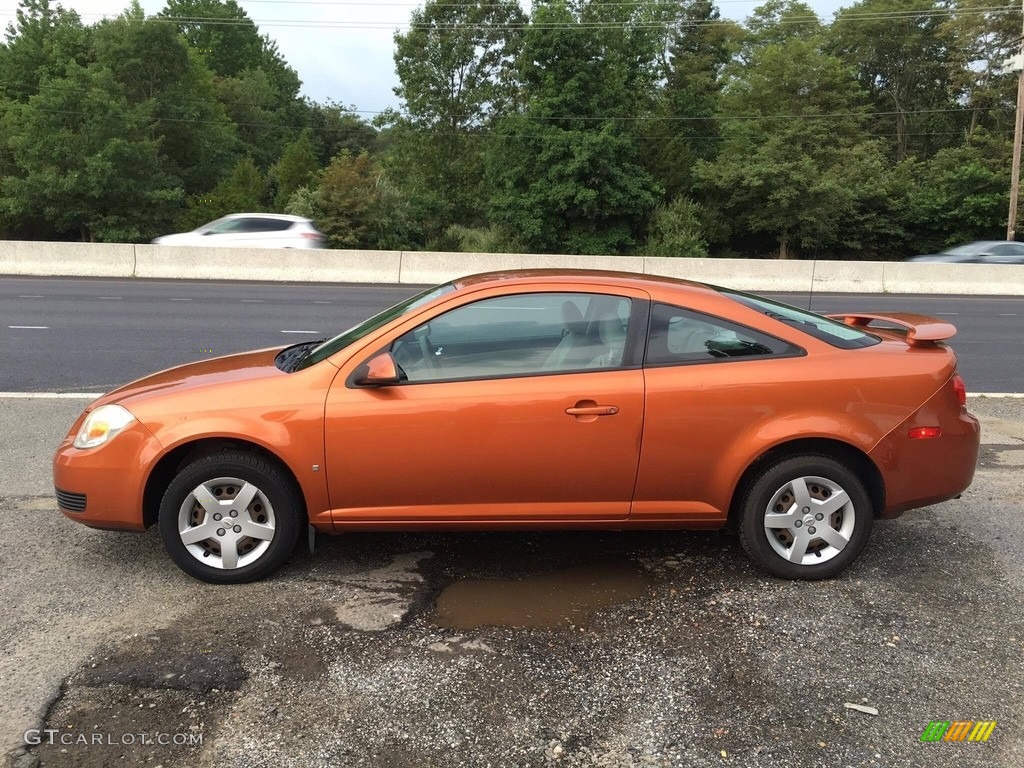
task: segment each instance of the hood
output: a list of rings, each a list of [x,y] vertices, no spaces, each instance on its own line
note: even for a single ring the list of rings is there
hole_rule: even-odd
[[[288,376],[275,365],[275,358],[282,348],[277,347],[209,359],[170,368],[150,375],[124,385],[106,394],[91,404],[88,410],[107,403],[119,403],[123,404],[173,392],[178,393],[201,387],[208,388],[212,385],[227,384]]]
[[[171,234],[158,237],[152,240],[152,244],[172,245],[175,244],[185,244],[193,242],[198,234],[194,232],[183,233]]]

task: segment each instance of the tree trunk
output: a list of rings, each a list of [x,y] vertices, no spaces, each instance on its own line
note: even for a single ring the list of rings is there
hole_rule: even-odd
[[[779,242],[779,259],[784,260],[789,259],[788,238],[788,234],[783,232]]]

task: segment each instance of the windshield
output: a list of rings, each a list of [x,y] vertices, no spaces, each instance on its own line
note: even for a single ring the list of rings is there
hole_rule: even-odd
[[[744,305],[802,331],[813,337],[839,348],[850,349],[872,346],[881,342],[878,337],[842,323],[816,314],[758,296],[716,287],[718,291]]]
[[[387,309],[382,312],[317,346],[296,366],[296,370],[300,370],[320,362],[395,319],[443,295],[455,291],[455,285],[448,283],[429,289]]]
[[[944,254],[956,256],[968,256],[973,255],[984,249],[984,246],[974,245],[964,245],[943,251]]]

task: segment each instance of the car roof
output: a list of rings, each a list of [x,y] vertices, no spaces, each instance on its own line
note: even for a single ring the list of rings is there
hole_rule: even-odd
[[[660,288],[702,294],[718,294],[714,287],[703,283],[670,277],[617,271],[553,268],[533,269],[499,271],[470,275],[454,280],[453,284],[458,288],[478,287],[487,284],[496,282],[524,284],[563,280],[577,282],[582,285],[615,285],[646,289]]]
[[[973,250],[978,250],[998,245],[1004,244],[1008,241],[982,240],[984,241],[975,241],[957,246],[951,246],[948,250],[953,250],[961,248],[969,248]]]
[[[296,222],[304,222],[311,221],[307,218],[293,215],[270,213],[237,213],[225,215],[222,219],[255,218],[281,219]]]

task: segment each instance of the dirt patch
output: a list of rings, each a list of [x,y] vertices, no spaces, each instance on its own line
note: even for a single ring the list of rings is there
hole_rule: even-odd
[[[183,652],[176,650],[169,653],[150,652],[140,657],[132,657],[120,654],[86,671],[82,677],[82,684],[95,687],[115,684],[138,688],[183,690],[198,694],[207,693],[214,689],[221,690],[237,690],[247,677],[237,654],[220,652]]]

